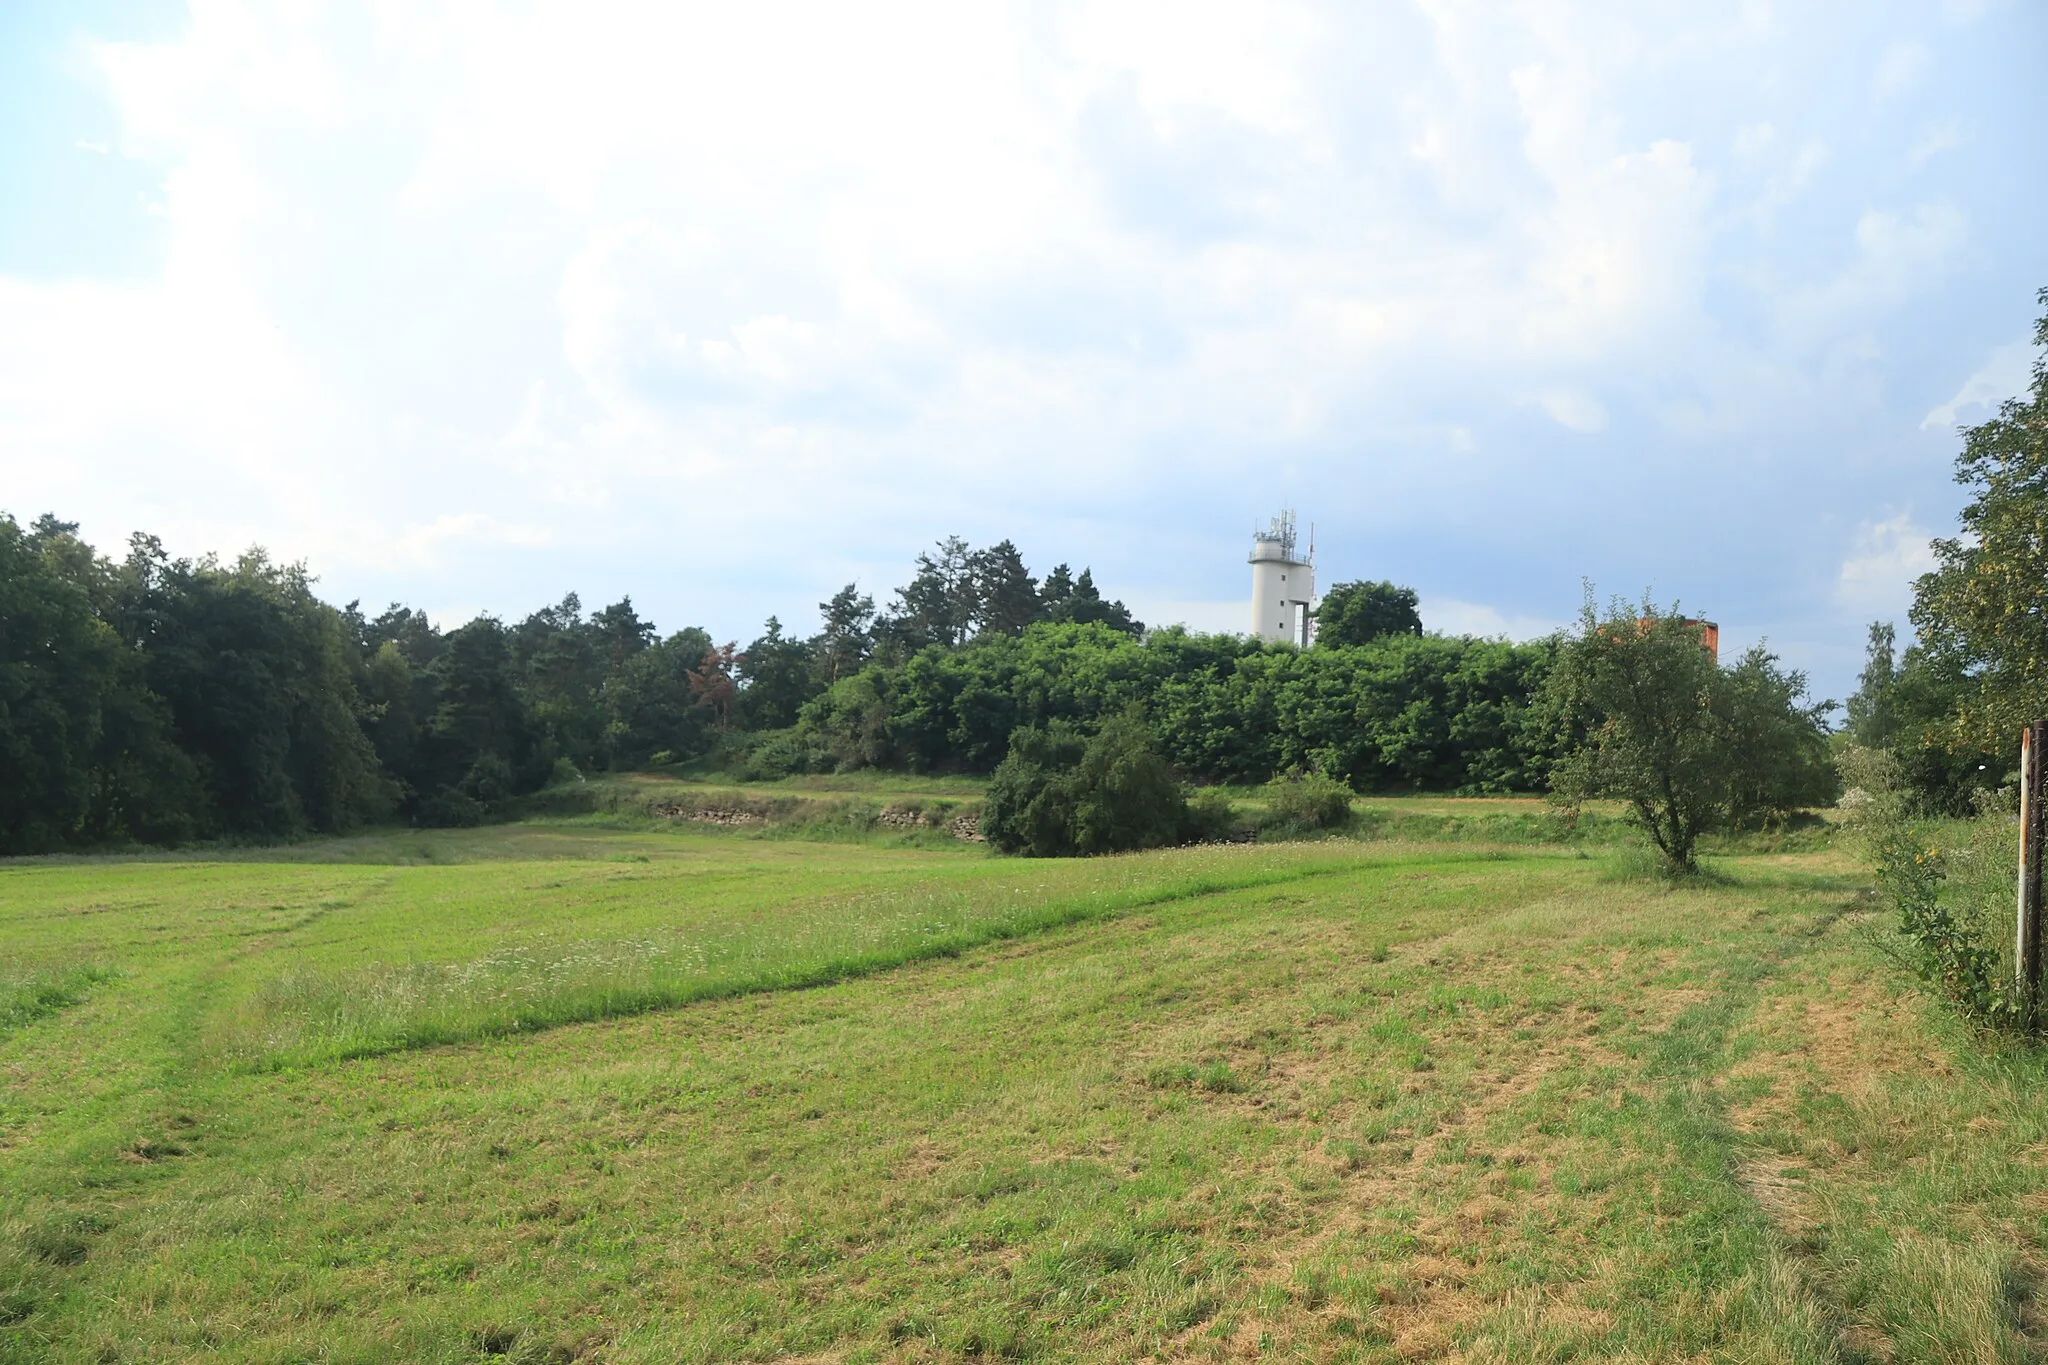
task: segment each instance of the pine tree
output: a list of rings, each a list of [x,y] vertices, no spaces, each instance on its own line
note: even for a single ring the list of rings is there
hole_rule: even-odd
[[[976,625],[984,632],[1015,636],[1043,615],[1037,581],[1028,571],[1013,543],[1006,539],[973,555],[972,568],[975,584]]]

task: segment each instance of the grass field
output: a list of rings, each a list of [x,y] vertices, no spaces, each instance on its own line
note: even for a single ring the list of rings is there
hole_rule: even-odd
[[[1039,1359],[2021,1361],[2044,1358],[2040,1293],[2048,1223],[2048,1071],[2037,1057],[1991,1052],[1898,982],[1872,946],[1859,869],[1838,850],[1719,856],[1709,884],[1668,891],[1567,845],[1480,843],[1461,812],[1395,813],[1458,822],[1455,837],[1194,849],[1085,862],[1002,861],[971,845],[807,840],[583,818],[452,833],[377,836],[228,856],[36,861],[0,867],[0,1360],[551,1361]]]

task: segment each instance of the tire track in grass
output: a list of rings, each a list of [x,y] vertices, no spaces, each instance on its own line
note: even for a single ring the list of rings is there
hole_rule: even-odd
[[[423,1048],[477,1042],[767,992],[810,989],[874,975],[921,962],[957,956],[987,946],[1115,919],[1133,912],[1238,891],[1295,884],[1331,877],[1498,861],[1499,855],[1485,849],[1372,861],[1353,856],[1305,865],[1201,873],[1119,893],[1066,897],[1004,913],[948,930],[865,950],[826,951],[817,957],[719,977],[658,981],[641,985],[602,986],[493,1011],[487,1008],[464,1016],[402,1020],[344,1031],[341,1026],[288,1039],[273,1026],[268,1045],[246,1046],[226,1059],[227,1069],[258,1072],[355,1060]],[[319,1007],[344,1011],[380,984],[363,977],[316,979],[295,987],[302,1019]]]
[[[1731,992],[1729,1023],[1718,1030],[1720,1058],[1696,1072],[1701,1083],[1689,1098],[1723,1155],[1727,1182],[1738,1194],[1768,1254],[1757,1293],[1791,1325],[1805,1328],[1814,1357],[1864,1365],[1897,1360],[1962,1360],[2002,1362],[2033,1358],[2040,1346],[2025,1317],[2020,1266],[2010,1247],[1961,1246],[1906,1222],[1884,1237],[1883,1291],[1874,1298],[1827,1248],[1843,1231],[1816,1184],[1862,1158],[1837,1149],[1832,1169],[1808,1150],[1788,1149],[1767,1130],[1778,1120],[1809,1141],[1825,1140],[1826,1122],[1796,1112],[1800,1090],[1814,1078],[1787,1057],[1810,1058],[1817,1072],[1847,1089],[1876,1085],[1887,1066],[1851,1048],[1855,1060],[1830,1075],[1823,1035],[1833,1029],[1854,1038],[1876,995],[1871,982],[1842,1002],[1813,993],[1811,979],[1767,996],[1764,986],[1796,964],[1812,962],[1841,922],[1865,908],[1860,898],[1822,909],[1804,930],[1781,935],[1774,950],[1760,957],[1738,1000]],[[1761,1052],[1742,1062],[1729,1055],[1736,1033],[1790,1023],[1802,1037],[1797,1053]],[[1764,1022],[1762,1007],[1768,998],[1778,1018]],[[1745,1088],[1764,1081],[1760,1094]],[[1812,1092],[1834,1098],[1837,1089]]]
[[[1741,1070],[1745,1089],[1730,1111],[1742,1144],[1734,1176],[1766,1219],[1787,1280],[1821,1306],[1847,1363],[1918,1360],[2010,1362],[2043,1358],[2037,1242],[2021,1226],[1999,1225],[2016,1200],[1994,1188],[2003,1176],[1993,1124],[1952,1114],[1953,1129],[1936,1142],[1912,1135],[1893,1089],[1901,1080],[1948,1067],[1917,1025],[1886,1026],[1899,1004],[1885,979],[1840,971],[1776,996],[1754,1027],[1781,1042]],[[1941,1207],[1943,1217],[1901,1217],[1873,1239],[1865,1212],[1899,1196],[1902,1171],[1937,1170],[1959,1202],[1946,1204],[1938,1191],[1920,1190],[1914,1198]],[[1811,936],[1818,939],[1834,922],[1827,918]]]
[[[1811,1364],[1864,1360],[1848,1349],[1845,1314],[1788,1261],[1756,1191],[1741,1178],[1744,1135],[1731,1120],[1719,1078],[1729,1067],[1731,1042],[1755,1008],[1764,980],[1797,967],[1814,946],[1807,933],[1782,933],[1747,961],[1701,961],[1683,981],[1642,982],[1651,1016],[1624,1033],[1591,1035],[1565,1014],[1498,1073],[1487,1067],[1469,1078],[1466,1099],[1394,1161],[1340,1165],[1335,1177],[1352,1191],[1347,1208],[1308,1236],[1267,1273],[1267,1282],[1297,1297],[1317,1280],[1319,1252],[1372,1225],[1373,1210],[1425,1187],[1440,1154],[1480,1135],[1478,1150],[1491,1162],[1486,1124],[1539,1090],[1555,1075],[1615,1070],[1614,1092],[1639,1098],[1634,1135],[1660,1154],[1659,1164],[1621,1186],[1656,1229],[1654,1251],[1638,1274],[1666,1256],[1728,1304],[1730,1330],[1757,1331],[1770,1359]],[[1576,1299],[1577,1276],[1504,1298],[1472,1289],[1491,1227],[1514,1210],[1483,1192],[1407,1229],[1421,1254],[1381,1288],[1380,1330],[1400,1358],[1447,1356],[1474,1347],[1482,1360],[1549,1359],[1601,1352],[1621,1341],[1676,1346],[1660,1316],[1670,1312],[1670,1286],[1587,1282],[1599,1290],[1590,1299]],[[1521,1129],[1510,1145],[1517,1165],[1555,1159],[1539,1126]],[[1644,960],[1616,957],[1598,994],[1613,992],[1644,969]],[[1733,1325],[1744,1312],[1754,1319],[1746,1328]]]

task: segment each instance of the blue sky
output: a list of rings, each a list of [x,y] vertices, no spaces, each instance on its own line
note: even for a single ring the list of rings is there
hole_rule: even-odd
[[[1432,627],[1527,636],[1572,617],[1585,579],[1711,615],[1738,646],[1763,637],[1833,696],[1850,688],[1869,619],[1901,616],[1929,538],[1953,526],[1955,429],[2026,385],[2035,290],[2048,282],[2048,18],[2037,4],[1104,3],[634,6],[579,2],[13,3],[0,7],[0,509],[66,515],[107,548],[146,528],[183,554],[259,543],[310,564],[330,597],[517,616],[574,588],[592,605],[629,593],[655,621],[749,639],[769,612],[808,630],[818,602],[850,578],[882,596],[937,536],[1015,540],[1035,567],[1084,562],[1149,620],[1242,629],[1249,528],[1286,504],[1315,525],[1322,581],[1383,576],[1416,586]]]

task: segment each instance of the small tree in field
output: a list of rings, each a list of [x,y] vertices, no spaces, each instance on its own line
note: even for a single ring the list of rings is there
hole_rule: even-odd
[[[1706,647],[1700,626],[1675,612],[1662,613],[1646,599],[1636,606],[1616,600],[1602,619],[1589,596],[1577,634],[1565,637],[1546,685],[1546,700],[1564,735],[1564,755],[1551,774],[1552,792],[1567,805],[1598,796],[1627,802],[1631,817],[1675,872],[1693,872],[1698,839],[1713,829],[1788,812],[1832,796],[1822,719],[1832,703],[1807,704],[1803,674],[1781,669],[1773,655],[1753,648],[1733,668],[1721,669]]]

